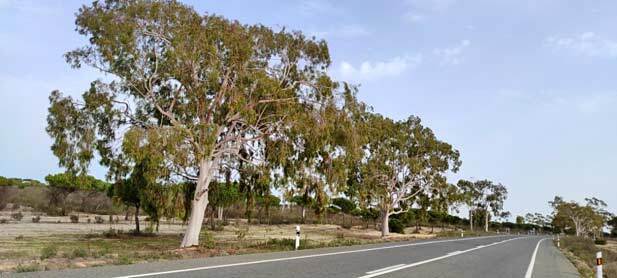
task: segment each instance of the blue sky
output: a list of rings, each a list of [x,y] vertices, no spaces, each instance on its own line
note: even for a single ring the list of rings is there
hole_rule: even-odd
[[[269,26],[300,30],[328,41],[333,63],[329,72],[338,79],[360,84],[359,97],[374,107],[376,111],[396,119],[417,115],[444,140],[453,144],[462,153],[463,167],[450,178],[486,178],[506,184],[511,194],[505,207],[515,215],[531,212],[549,213],[547,201],[557,194],[580,202],[585,197],[595,196],[608,202],[613,212],[617,211],[617,189],[615,185],[617,158],[617,46],[617,17],[610,13],[617,9],[616,1],[571,1],[533,0],[495,0],[319,1],[228,1],[189,1],[198,11],[218,14],[247,23],[261,23]],[[0,0],[0,176],[41,178],[58,170],[57,161],[49,149],[51,141],[44,130],[49,91],[56,89],[75,96],[81,94],[91,81],[102,76],[91,70],[73,70],[64,61],[62,53],[84,44],[85,40],[74,31],[74,14],[82,2],[53,0],[35,1]],[[102,170],[94,166],[94,174],[102,178]]]

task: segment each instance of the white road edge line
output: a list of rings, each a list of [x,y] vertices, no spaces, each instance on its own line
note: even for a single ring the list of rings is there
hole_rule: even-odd
[[[371,248],[337,252],[318,254],[272,259],[263,260],[229,264],[200,267],[175,270],[167,271],[146,273],[122,276],[117,276],[112,278],[133,278],[154,276],[196,271],[214,269],[229,267],[249,265],[274,262],[294,260],[318,257],[327,256],[331,256],[345,254],[357,253],[381,250],[424,245],[439,243],[462,241],[477,239],[501,237],[505,235],[498,235],[496,236],[474,237],[459,239],[441,240],[406,244]]]
[[[365,273],[367,274],[371,274],[380,272],[388,270],[394,268],[400,267],[406,265],[404,264],[399,264],[397,265],[391,266],[375,270],[367,272]]]
[[[444,259],[450,257],[455,256],[469,252],[492,246],[514,240],[523,238],[525,237],[518,237],[493,243],[486,245],[480,246],[465,250],[457,252],[453,252],[446,255],[414,263],[406,265],[401,266],[396,268],[392,268],[380,272],[374,273],[359,277],[357,278],[370,278],[380,276],[389,273],[401,270],[432,262]]]
[[[542,241],[546,240],[548,238],[544,238],[544,239],[539,240],[536,246],[532,255],[531,260],[528,267],[524,278],[531,278],[533,273],[533,270],[535,263],[536,256],[540,245]]]

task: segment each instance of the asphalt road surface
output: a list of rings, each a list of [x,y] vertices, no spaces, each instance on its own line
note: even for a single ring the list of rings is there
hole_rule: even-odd
[[[403,242],[336,248],[306,250],[291,252],[283,252],[172,261],[122,266],[110,266],[82,269],[14,274],[8,277],[47,277],[51,278],[96,277],[131,278],[144,277],[172,277],[177,278],[200,277],[216,278],[221,277],[349,277],[359,278],[382,277],[413,277],[468,278],[494,277],[505,278],[509,277],[524,278],[560,278],[579,277],[575,268],[556,248],[548,237],[504,236]]]

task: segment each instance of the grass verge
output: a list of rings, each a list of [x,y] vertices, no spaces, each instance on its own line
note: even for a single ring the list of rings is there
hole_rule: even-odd
[[[592,239],[570,236],[561,238],[560,243],[562,251],[578,270],[581,276],[587,278],[594,278],[595,256],[598,251],[602,251],[604,262],[603,273],[604,271],[604,277],[617,277],[617,249],[613,250],[610,246],[596,245]]]

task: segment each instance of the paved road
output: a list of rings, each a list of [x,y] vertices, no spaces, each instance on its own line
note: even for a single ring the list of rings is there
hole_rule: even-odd
[[[489,237],[390,243],[340,248],[333,248],[273,253],[174,261],[124,266],[113,266],[73,270],[15,274],[9,277],[60,277],[64,278],[81,277],[112,277],[116,278],[161,277],[185,278],[192,277],[347,277],[363,278],[380,277],[401,277],[479,278],[483,277],[550,278],[560,278],[579,277],[575,269],[555,247],[550,239],[543,237],[493,236]]]

